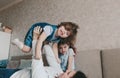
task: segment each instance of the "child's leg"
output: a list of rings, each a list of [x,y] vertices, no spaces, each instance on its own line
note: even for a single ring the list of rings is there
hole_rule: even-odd
[[[30,52],[31,48],[28,46],[24,45],[24,43],[17,38],[13,40],[12,43],[13,44],[15,45],[24,52]]]
[[[32,47],[32,40],[34,27],[33,25],[28,31],[25,37],[24,42],[25,43],[22,42],[18,39],[13,40],[12,43],[14,44],[24,52],[30,52],[30,51]]]
[[[30,52],[30,51],[32,47],[33,33],[34,28],[41,29],[40,26],[36,26],[38,27],[31,27],[29,31],[27,33],[25,38],[24,43],[22,42],[18,39],[15,39],[11,42],[14,44],[24,52]],[[42,31],[39,31],[39,35],[40,33]]]
[[[22,49],[24,45],[23,42],[22,42],[17,38],[13,40],[12,43],[12,44],[17,45],[18,48]]]

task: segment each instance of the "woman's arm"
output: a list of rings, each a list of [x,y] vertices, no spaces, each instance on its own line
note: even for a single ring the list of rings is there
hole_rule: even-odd
[[[61,62],[59,58],[58,57],[58,43],[54,43],[52,47],[53,49],[54,54],[57,61],[59,64]]]
[[[38,41],[36,45],[36,49],[35,56],[36,59],[40,59],[41,57],[41,53],[42,51],[41,50],[43,41],[48,37],[46,36],[45,32],[42,32],[40,36],[39,37]]]

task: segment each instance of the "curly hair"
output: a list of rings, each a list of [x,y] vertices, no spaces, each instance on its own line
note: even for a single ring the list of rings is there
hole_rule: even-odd
[[[60,26],[64,26],[67,31],[70,31],[70,36],[66,38],[70,41],[70,42],[73,46],[74,45],[76,41],[76,36],[78,31],[76,30],[80,28],[79,27],[76,23],[70,22],[62,22],[58,25],[58,29]]]

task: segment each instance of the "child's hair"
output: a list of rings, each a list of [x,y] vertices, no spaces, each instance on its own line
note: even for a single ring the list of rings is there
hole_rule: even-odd
[[[69,46],[70,46],[70,43],[71,42],[67,41],[67,39],[62,38],[58,44],[58,46],[66,44]]]
[[[76,54],[77,51],[74,45],[70,43],[70,41],[66,38],[62,38],[58,44],[58,48],[61,44],[62,45],[66,44],[70,47],[68,48],[72,48],[75,54]]]
[[[85,74],[82,72],[81,71],[77,71],[73,77],[71,78],[87,78]]]
[[[74,45],[76,41],[77,29],[80,27],[78,25],[72,22],[61,22],[58,26],[58,27],[63,26],[64,26],[66,30],[70,31],[71,33],[69,37],[67,37],[72,45]]]

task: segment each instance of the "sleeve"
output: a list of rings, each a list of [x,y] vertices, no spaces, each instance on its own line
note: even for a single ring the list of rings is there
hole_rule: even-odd
[[[30,78],[30,73],[31,75],[30,71],[31,70],[26,68],[21,70],[20,70],[16,72],[11,76],[9,77],[12,78]]]
[[[71,48],[67,51],[69,51],[69,56],[74,56],[75,54],[72,48]]]
[[[47,25],[43,28],[43,30],[46,34],[48,37],[51,33],[52,35],[53,30],[51,26]]]
[[[35,51],[37,40],[33,40],[32,43],[32,58],[36,57],[35,56]]]

